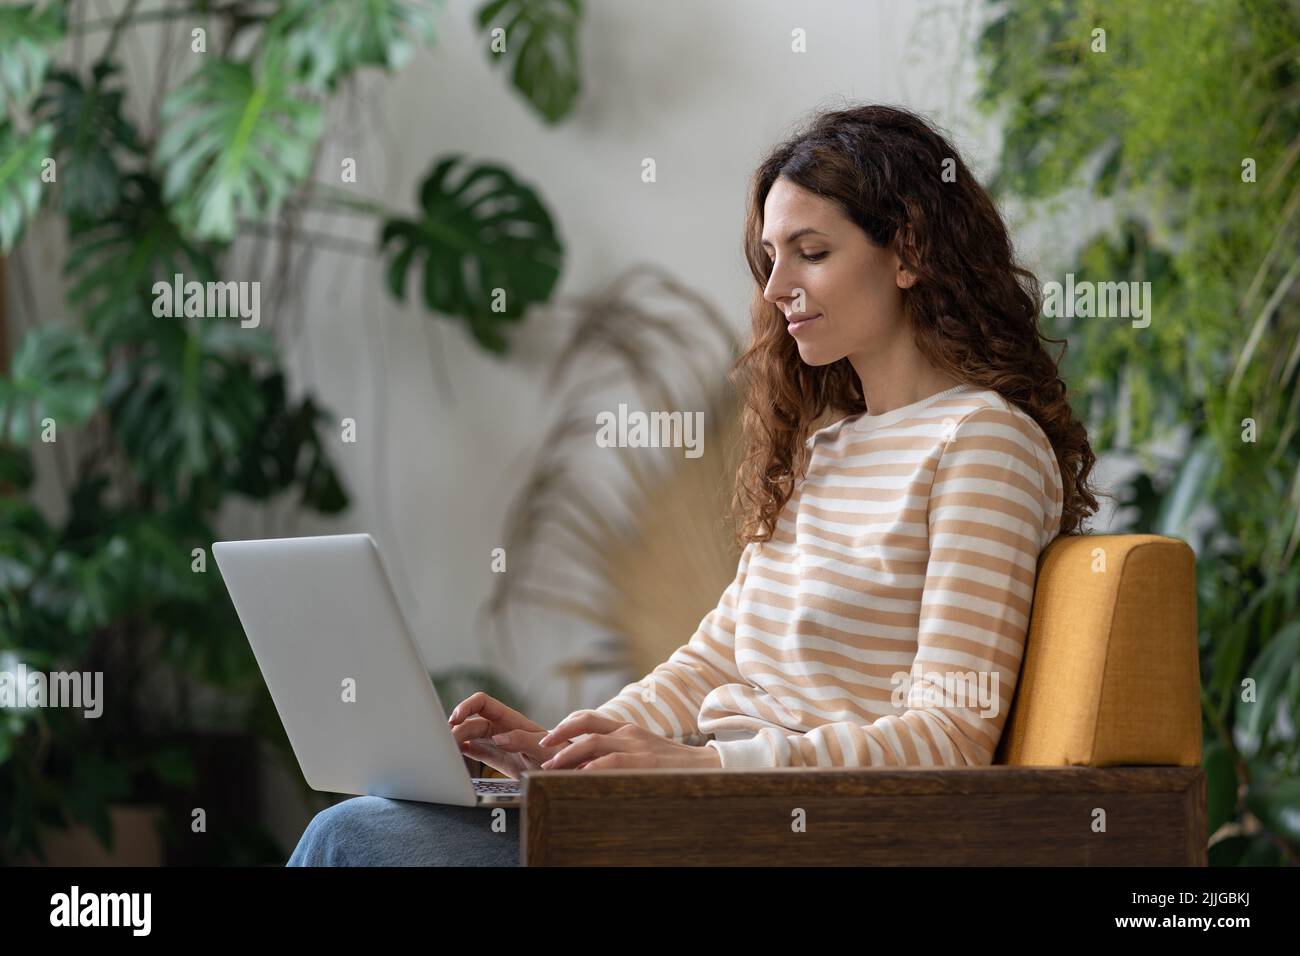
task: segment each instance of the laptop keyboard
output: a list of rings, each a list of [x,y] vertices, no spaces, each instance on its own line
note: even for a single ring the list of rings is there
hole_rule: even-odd
[[[521,792],[520,781],[507,779],[503,780],[480,779],[476,778],[472,782],[476,793],[483,794],[517,794]]]

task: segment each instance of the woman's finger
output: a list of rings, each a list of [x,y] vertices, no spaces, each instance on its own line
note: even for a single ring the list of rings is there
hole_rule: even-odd
[[[460,744],[469,740],[490,737],[493,731],[493,725],[491,721],[478,716],[467,719],[451,728],[454,739]]]
[[[504,756],[499,749],[487,743],[476,740],[470,740],[463,743],[460,748],[461,753],[469,755],[481,760],[486,756],[495,756],[500,757]]]
[[[563,721],[545,735],[540,742],[543,746],[549,746],[558,741],[577,737],[586,734],[609,734],[628,723],[589,712],[575,715]]]
[[[454,708],[448,717],[448,724],[454,726],[474,716],[479,716],[492,722],[499,727],[545,732],[545,728],[531,720],[524,715],[484,692],[480,691],[467,698]]]
[[[480,691],[474,693],[456,706],[448,716],[448,724],[455,724],[477,715],[481,715],[490,720],[505,716],[505,712],[513,713],[509,708],[484,692]]]
[[[494,735],[490,739],[492,744],[505,752],[516,754],[522,759],[527,760],[532,767],[536,767],[562,750],[570,741],[565,740],[553,746],[545,747],[538,742],[542,732],[513,731]]]
[[[575,769],[584,770],[615,769],[626,768],[627,764],[623,762],[625,758],[622,752],[604,755],[584,763]]]
[[[538,733],[519,730],[506,731],[492,735],[490,739],[492,745],[506,752],[521,753],[533,753],[538,750],[537,743]]]
[[[612,752],[620,752],[628,749],[631,742],[608,734],[589,734],[582,739],[570,744],[541,765],[541,769],[549,770],[573,768],[580,764]]]

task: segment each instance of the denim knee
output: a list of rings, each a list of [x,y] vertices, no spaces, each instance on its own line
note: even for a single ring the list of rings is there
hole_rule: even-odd
[[[362,838],[365,830],[388,803],[385,798],[367,795],[354,797],[340,802],[316,814],[310,822],[286,865],[291,866],[349,866],[345,848],[349,840]]]
[[[506,830],[495,827],[500,809],[436,804],[371,796],[347,799],[316,815],[307,828],[289,861],[289,866],[518,866],[519,809],[505,808]]]

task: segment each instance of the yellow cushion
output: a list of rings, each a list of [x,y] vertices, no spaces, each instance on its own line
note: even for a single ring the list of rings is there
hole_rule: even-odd
[[[1157,535],[1074,535],[1055,538],[1040,558],[1026,650],[1012,708],[995,756],[995,763],[1032,766],[1200,765],[1202,744],[1194,553],[1184,541]]]

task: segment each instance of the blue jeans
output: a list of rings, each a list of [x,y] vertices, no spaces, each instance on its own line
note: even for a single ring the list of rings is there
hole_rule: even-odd
[[[287,866],[517,866],[520,834],[519,808],[504,808],[505,832],[495,832],[492,827],[494,808],[444,805],[360,795],[343,801],[315,815],[289,859]]]

